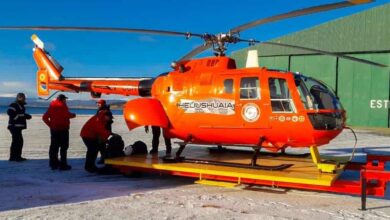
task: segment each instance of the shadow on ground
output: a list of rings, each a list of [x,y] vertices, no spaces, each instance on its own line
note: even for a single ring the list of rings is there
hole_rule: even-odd
[[[53,171],[49,168],[47,159],[40,159],[28,160],[24,162],[12,162],[0,160],[0,211],[23,209],[42,206],[70,203],[86,202],[92,200],[108,198],[120,196],[125,196],[140,192],[146,192],[151,190],[171,188],[188,184],[192,184],[193,180],[190,179],[167,176],[162,177],[158,175],[146,174],[137,178],[131,178],[120,175],[103,175],[91,174],[83,170],[84,159],[70,159],[69,163],[74,168],[70,171]]]

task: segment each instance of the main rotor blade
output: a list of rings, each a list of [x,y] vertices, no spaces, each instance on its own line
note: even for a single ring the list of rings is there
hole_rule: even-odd
[[[346,1],[317,6],[297,10],[282,14],[273,16],[266,18],[261,19],[241,25],[230,30],[231,33],[238,33],[240,32],[263,24],[281,20],[289,18],[301,16],[315,13],[322,12],[330,10],[335,9],[361,4],[373,2],[373,0],[350,0]]]
[[[203,45],[197,47],[191,51],[181,58],[180,59],[179,61],[188,60],[202,52],[210,48],[213,45],[207,44]]]
[[[0,26],[0,30],[28,30],[51,31],[85,31],[108,32],[115,32],[136,33],[153,34],[168,35],[183,36],[188,38],[193,36],[198,37],[203,37],[203,35],[201,34],[197,34],[186,32],[181,32],[161,30],[145,29],[120,28],[102,27],[83,27],[61,26]]]
[[[299,46],[281,43],[273,42],[266,42],[251,40],[241,40],[240,38],[240,41],[246,42],[250,42],[262,44],[279,46],[291,48],[304,50],[318,53],[326,55],[338,57],[350,60],[357,62],[363,63],[376,66],[383,67],[387,67],[387,65],[382,64],[367,60],[353,57],[344,55],[338,53],[334,53],[317,49],[310,48]]]

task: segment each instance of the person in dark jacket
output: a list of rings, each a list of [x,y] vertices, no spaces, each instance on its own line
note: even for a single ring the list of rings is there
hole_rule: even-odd
[[[27,114],[24,105],[25,107],[26,101],[25,103],[26,98],[24,93],[18,93],[16,97],[16,101],[10,104],[7,113],[9,117],[8,128],[12,136],[12,142],[10,148],[10,156],[9,161],[15,161],[19,162],[24,161],[27,159],[22,157],[23,139],[22,130],[26,129],[27,125],[26,120],[30,120],[32,118],[31,115]]]
[[[69,112],[66,102],[67,97],[61,93],[56,99],[51,102],[47,112],[43,115],[42,119],[50,129],[51,138],[51,142],[49,152],[49,165],[52,170],[58,169],[63,170],[70,170],[71,166],[67,162],[67,151],[69,147],[69,137],[70,119],[77,116],[73,113]],[[61,158],[60,163],[58,160],[58,155],[59,149]]]
[[[153,137],[152,142],[152,150],[151,148],[150,154],[154,154],[158,153],[159,140],[161,133],[161,128],[157,126],[151,126],[152,128],[152,133]],[[171,154],[171,148],[172,150],[171,144],[171,140],[163,134],[164,140],[166,147],[166,154]],[[145,126],[145,132],[148,133],[149,131],[149,127],[147,126]]]
[[[87,148],[87,151],[85,165],[85,170],[92,173],[99,171],[95,163],[97,156],[100,144],[107,141],[112,134],[113,136],[112,132],[107,129],[106,126],[107,121],[110,120],[110,113],[106,111],[100,111],[98,114],[91,117],[82,128],[80,135],[82,137],[83,141]]]

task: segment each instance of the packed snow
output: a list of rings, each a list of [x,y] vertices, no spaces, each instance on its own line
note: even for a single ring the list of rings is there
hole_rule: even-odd
[[[0,219],[188,219],[327,219],[390,219],[390,197],[384,199],[368,198],[367,211],[360,211],[360,197],[308,191],[277,189],[269,187],[251,186],[244,185],[234,188],[227,188],[198,185],[194,184],[194,179],[153,174],[145,174],[140,177],[128,177],[121,175],[99,175],[86,173],[83,168],[86,149],[79,135],[81,127],[87,120],[89,116],[79,116],[71,122],[69,157],[69,163],[74,168],[70,171],[51,171],[48,163],[49,131],[42,121],[40,115],[33,115],[33,119],[28,124],[28,130],[24,131],[24,141],[23,156],[29,159],[24,162],[9,162],[10,134],[6,128],[7,116],[3,114],[0,117]],[[354,160],[364,161],[364,152],[389,154],[390,137],[384,136],[361,130],[357,130],[357,134],[359,139],[357,153]],[[350,156],[354,142],[353,134],[346,130],[329,145],[320,148],[321,154]],[[121,116],[116,116],[113,130],[124,137],[126,144],[130,144],[139,139],[151,146],[151,134],[145,134],[143,127],[129,133]],[[159,149],[164,149],[162,137]],[[299,150],[303,152],[308,150]]]

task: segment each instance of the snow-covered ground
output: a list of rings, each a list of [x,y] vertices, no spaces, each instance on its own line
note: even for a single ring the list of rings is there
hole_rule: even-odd
[[[37,114],[29,123],[29,129],[24,132],[25,144],[22,155],[30,160],[22,163],[14,162],[8,162],[10,135],[6,128],[7,120],[6,115],[0,115],[0,219],[186,219],[370,219],[390,219],[390,199],[368,199],[368,210],[364,212],[357,210],[360,206],[360,197],[306,191],[275,189],[267,187],[250,187],[244,186],[232,189],[199,185],[194,185],[192,179],[177,177],[148,174],[138,178],[131,178],[120,175],[101,176],[87,173],[83,169],[84,158],[86,150],[79,136],[80,128],[89,116],[80,116],[72,122],[69,156],[69,162],[74,168],[70,171],[51,171],[48,166],[49,131]],[[390,137],[378,135],[363,131],[357,131],[359,140],[356,160],[364,160],[363,147],[366,151],[378,153],[390,153]],[[337,138],[330,145],[320,148],[322,154],[350,155],[354,141],[353,136],[350,132],[346,131]],[[114,131],[124,137],[127,145],[137,140],[142,140],[150,145],[151,139],[151,134],[145,134],[142,128],[129,133],[121,116],[117,116],[114,126]]]

